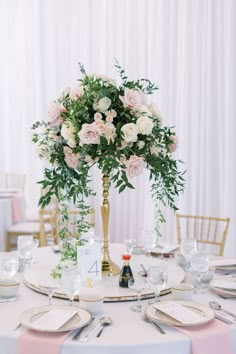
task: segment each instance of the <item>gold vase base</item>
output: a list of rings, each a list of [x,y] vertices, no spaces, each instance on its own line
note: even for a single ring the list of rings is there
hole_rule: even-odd
[[[105,276],[111,276],[118,275],[120,273],[120,269],[113,261],[109,259],[110,260],[103,260],[102,263],[102,275]]]

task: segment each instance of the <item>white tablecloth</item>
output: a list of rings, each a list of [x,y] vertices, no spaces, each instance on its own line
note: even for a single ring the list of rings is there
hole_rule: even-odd
[[[166,335],[161,335],[154,326],[141,320],[140,314],[133,312],[129,309],[131,302],[115,302],[111,303],[104,303],[104,311],[111,316],[113,320],[113,325],[105,328],[101,337],[97,338],[91,338],[89,342],[85,343],[81,343],[73,341],[69,337],[64,343],[60,354],[121,354],[128,354],[132,353],[139,354],[158,354],[191,354],[189,338],[175,329],[168,326],[162,325],[163,329],[166,331]],[[0,320],[0,354],[17,354],[17,339],[24,329],[13,330],[19,320],[19,315],[28,308],[48,304],[48,300],[46,296],[32,291],[23,284],[21,284],[18,300],[16,302],[0,304],[1,317]],[[220,298],[211,292],[203,295],[194,295],[194,301],[206,304],[211,300],[217,300],[225,308],[236,313],[236,301],[232,299],[225,300]],[[47,262],[47,259],[52,258],[53,254],[51,248],[37,249],[36,258],[41,262]],[[234,342],[234,353],[236,354],[236,326],[230,326]],[[68,303],[66,300],[54,299],[54,304],[64,304]],[[172,295],[165,295],[162,299],[170,299]],[[116,251],[121,249],[116,246]],[[147,305],[147,300],[143,301]],[[221,352],[224,353],[223,347]]]

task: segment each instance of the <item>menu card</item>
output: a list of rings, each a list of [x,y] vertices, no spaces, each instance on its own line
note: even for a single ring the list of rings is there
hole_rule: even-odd
[[[185,324],[193,323],[197,323],[201,321],[202,320],[202,316],[194,312],[190,309],[179,304],[175,302],[170,302],[153,305],[153,307],[162,312],[182,323]]]
[[[60,328],[61,327],[73,317],[77,312],[76,310],[65,309],[57,308],[53,308],[50,310],[35,321],[34,320],[33,325],[39,329],[46,330],[44,329],[51,330],[56,330]]]

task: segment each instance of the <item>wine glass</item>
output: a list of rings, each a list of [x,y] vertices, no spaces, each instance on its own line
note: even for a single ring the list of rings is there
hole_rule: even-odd
[[[149,304],[154,303],[160,301],[160,291],[165,287],[167,283],[168,277],[167,267],[164,265],[158,265],[156,266],[151,266],[149,267],[148,276],[148,281],[153,287],[155,292],[155,296],[154,300],[150,301]]]
[[[208,257],[207,253],[197,252],[192,256],[191,261],[191,268],[193,273],[197,274],[198,278],[198,283],[193,293],[200,294],[205,292],[204,286],[202,284],[202,279],[203,275],[207,273],[208,269]]]
[[[128,286],[131,290],[137,294],[137,304],[130,307],[131,310],[135,312],[143,312],[145,308],[142,306],[141,302],[141,298],[142,290],[144,290],[145,286],[142,276],[136,275],[135,278],[132,278],[128,280]]]
[[[208,292],[207,291],[210,283],[214,277],[215,273],[215,268],[213,267],[209,267],[206,273],[203,274],[201,278],[202,288],[202,293]]]
[[[32,255],[32,251],[34,247],[33,238],[33,236],[28,235],[30,236],[21,235],[23,236],[19,236],[17,242],[17,248],[19,255],[20,258],[23,259],[23,267],[22,267],[24,270],[25,265],[29,265],[31,261]]]
[[[34,257],[33,258],[34,253],[38,247],[39,245],[39,240],[37,239],[33,239],[33,245],[31,259],[29,259],[28,264],[31,264],[29,265],[37,263],[37,259],[36,261]]]
[[[58,284],[41,283],[40,282],[39,287],[42,292],[47,294],[48,296],[48,305],[51,306],[53,305],[52,299],[54,294],[59,287]]]
[[[136,244],[136,240],[134,239],[125,239],[124,242],[126,249],[127,254],[132,254],[133,248],[134,248]]]
[[[81,285],[81,277],[79,272],[78,269],[74,268],[68,268],[63,270],[61,280],[61,286],[62,288],[68,296],[69,297],[70,305],[73,305],[75,295],[78,295]]]
[[[180,250],[181,248],[181,253],[185,258],[186,262],[184,268],[185,271],[188,272],[190,271],[191,262],[191,258],[193,254],[197,251],[197,245],[196,240],[192,239],[184,239],[181,241]]]
[[[152,229],[143,229],[142,232],[142,241],[145,251],[146,256],[151,256],[151,251],[153,248],[155,244],[156,239],[156,235],[154,230]]]

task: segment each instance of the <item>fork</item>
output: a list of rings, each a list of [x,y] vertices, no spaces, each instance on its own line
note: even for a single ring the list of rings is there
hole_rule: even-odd
[[[166,332],[157,324],[158,323],[154,321],[149,319],[145,313],[144,313],[142,317],[142,318],[145,322],[150,323],[156,326],[156,327],[161,334],[166,334]]]

